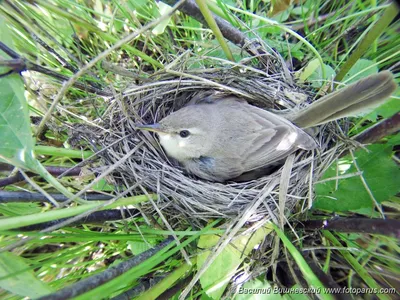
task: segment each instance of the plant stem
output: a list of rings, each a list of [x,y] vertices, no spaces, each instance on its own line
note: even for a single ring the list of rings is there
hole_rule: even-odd
[[[367,33],[358,46],[350,56],[348,60],[343,64],[340,70],[333,81],[340,82],[352,67],[378,38],[385,30],[396,16],[398,12],[397,4],[394,0],[385,10],[383,14],[377,22],[372,26],[371,30]]]
[[[93,151],[85,151],[69,149],[47,146],[38,145],[34,147],[34,149],[36,154],[40,155],[59,156],[63,156],[71,158],[76,158],[85,159],[93,155]]]
[[[216,22],[206,3],[206,0],[196,0],[197,5],[199,6],[200,10],[204,17],[208,25],[213,32],[221,47],[228,59],[234,62],[234,59],[232,54],[221,32],[221,31]]]

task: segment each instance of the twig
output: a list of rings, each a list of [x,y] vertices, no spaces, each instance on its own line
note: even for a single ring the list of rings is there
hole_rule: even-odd
[[[375,143],[387,136],[394,134],[400,130],[400,112],[398,112],[391,117],[384,120],[365,130],[361,133],[354,137],[354,140],[363,144]]]
[[[139,214],[139,211],[136,209],[122,209],[124,210],[116,209],[112,209],[110,210],[97,211],[88,215],[84,218],[68,224],[69,226],[74,225],[74,226],[84,224],[102,224],[107,221],[113,221],[122,220],[130,217],[131,216]],[[62,218],[60,219],[31,225],[13,229],[15,231],[33,231],[42,230],[52,226],[60,224],[71,218]]]
[[[62,50],[69,58],[71,60],[76,63],[77,67],[81,67],[81,61],[73,55],[61,44],[50,33],[46,30],[33,18],[26,14],[18,7],[8,0],[4,1],[21,16],[25,20],[29,19],[28,23],[32,22],[45,36]],[[74,73],[78,71],[76,67],[71,64],[54,50],[54,48],[48,45],[28,27],[21,23],[18,19],[13,16],[9,15],[10,19],[11,18],[28,33],[31,35],[32,39],[42,46],[48,52],[53,54],[58,61],[66,68]],[[100,89],[101,85],[96,82],[98,78],[93,72],[89,72],[90,76],[94,77],[92,78],[96,81],[90,81],[92,86]]]
[[[206,260],[188,285],[182,292],[179,298],[181,300],[186,298],[196,283],[205,272],[212,263],[231,241],[234,237],[239,231],[262,202],[269,196],[271,192],[279,182],[279,178],[275,178],[270,184],[270,185],[264,188],[257,199],[253,202],[249,204],[240,216],[234,220],[232,220],[227,229],[225,234],[220,239],[218,243],[214,248],[214,251],[210,253]]]
[[[175,294],[186,286],[192,279],[193,278],[193,274],[190,274],[189,276],[179,281],[174,285],[172,287],[168,289],[157,298],[159,300],[165,300],[172,299]]]
[[[138,185],[134,185],[122,193],[109,200],[104,202],[93,208],[83,213],[73,217],[64,220],[59,223],[46,228],[40,231],[42,233],[48,232],[52,232],[77,221],[91,214],[92,213],[97,211],[104,207],[108,206],[114,202],[118,199],[132,192]],[[0,249],[0,253],[2,252],[9,251],[25,244],[30,241],[34,239],[34,237],[28,237],[19,241],[7,246]],[[63,203],[62,206],[68,203],[68,202]]]
[[[78,176],[81,172],[81,168],[79,167],[71,167],[73,168],[65,167],[59,167],[47,166],[46,169],[50,174],[58,176],[60,175],[67,176]],[[25,180],[21,173],[17,173],[16,175],[2,179],[0,179],[0,187],[2,187],[16,183]],[[25,173],[29,176],[37,176],[37,174],[32,172],[27,172]],[[10,166],[11,170],[15,167],[9,165],[6,166]],[[1,167],[2,170],[5,167]]]
[[[207,4],[206,0],[195,0],[207,24],[212,31],[220,45],[227,58],[231,61],[235,61],[231,52],[221,32],[221,31],[216,22],[213,15],[209,9],[207,5]]]
[[[130,187],[120,194],[109,200],[86,212],[71,218],[63,221],[59,224],[54,225],[47,228],[40,232],[51,232],[76,221],[106,206],[111,204],[118,199],[128,194],[138,186],[139,182]],[[139,145],[133,149],[126,154],[120,161],[109,168],[89,184],[67,201],[62,204],[62,206],[65,206],[71,202],[85,193],[89,189],[96,184],[103,178],[107,176],[117,168],[118,164],[122,164],[126,159],[134,153],[141,144],[137,144]],[[1,249],[0,248],[0,252],[9,251],[15,248],[23,245],[34,238],[28,236],[28,238],[21,240]],[[148,196],[151,197],[151,195]]]
[[[58,207],[60,206],[56,200],[48,193],[43,189],[27,176],[27,175],[24,171],[20,169],[19,171],[28,183],[35,189],[44,195],[54,206]]]
[[[279,191],[279,225],[282,230],[284,228],[285,220],[285,210],[289,185],[292,169],[294,162],[295,155],[291,154],[286,158],[280,178]]]
[[[334,295],[334,299],[338,300],[353,299],[350,295],[345,293],[336,282],[329,273],[327,274],[323,271],[315,261],[308,257],[305,257],[305,259],[308,264],[312,270],[323,284],[325,288],[327,288],[336,289],[337,291]],[[295,266],[295,269],[299,269],[298,266]]]
[[[383,138],[391,135],[397,133],[400,129],[400,111],[391,117],[384,120],[365,130],[359,134],[354,137],[353,136],[353,140],[361,144],[371,144],[379,142]],[[341,153],[340,158],[345,156],[349,154],[349,149]]]
[[[45,196],[40,193],[36,193],[24,191],[16,191],[18,192],[10,191],[6,191],[0,190],[0,203],[21,202],[48,202],[48,200]],[[91,201],[110,200],[112,196],[96,193],[92,193],[88,194],[84,194],[82,198],[87,201]],[[48,194],[58,202],[66,202],[69,198],[62,194]]]
[[[53,54],[58,61],[65,67],[74,73],[78,71],[71,65],[51,47],[48,45],[29,28],[12,15],[8,14],[8,17],[12,18],[12,19],[28,33],[31,35],[32,39],[44,48],[48,52]],[[39,28],[46,36],[48,38],[53,42],[60,46],[57,40],[52,36],[38,24],[35,19],[29,18],[22,10],[9,0],[5,0],[4,2],[19,14],[20,14],[23,19],[27,19]]]
[[[330,230],[340,232],[355,233],[378,234],[388,236],[392,236],[400,240],[400,221],[391,219],[380,219],[358,218],[336,218],[331,220],[312,220],[301,222],[301,224],[305,230]]]
[[[141,294],[145,291],[150,288],[150,284],[149,280],[146,280],[146,278],[142,278],[138,284],[133,288],[126,291],[110,299],[111,300],[130,300],[135,298]]]

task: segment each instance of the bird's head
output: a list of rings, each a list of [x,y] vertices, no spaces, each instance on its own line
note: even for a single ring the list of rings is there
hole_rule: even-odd
[[[193,106],[187,106],[167,116],[158,123],[147,125],[137,125],[138,129],[154,132],[159,136],[160,143],[168,155],[176,159],[181,162],[209,154],[207,152],[212,146],[213,141],[210,132],[212,128],[212,116],[207,114]]]

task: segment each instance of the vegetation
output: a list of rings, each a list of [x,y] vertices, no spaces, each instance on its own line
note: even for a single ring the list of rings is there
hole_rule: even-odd
[[[130,86],[144,82],[174,62],[174,58],[188,50],[205,56],[238,62],[250,56],[236,46],[220,37],[211,13],[225,20],[250,39],[259,38],[282,55],[299,84],[318,93],[326,92],[336,85],[348,84],[380,70],[390,70],[399,82],[400,22],[396,22],[397,4],[380,1],[326,1],[196,0],[210,27],[181,12],[173,12],[168,5],[176,1],[35,0],[31,1],[5,1],[0,2],[0,38],[1,44],[0,77],[0,157],[1,165],[0,193],[0,297],[4,299],[39,298],[78,283],[81,292],[74,294],[53,294],[53,298],[102,299],[123,297],[149,299],[178,298],[184,289],[188,298],[218,299],[223,296],[249,299],[255,296],[243,293],[243,289],[287,287],[307,287],[319,289],[321,299],[332,297],[323,287],[389,289],[382,293],[375,292],[379,298],[390,298],[399,286],[399,195],[400,172],[398,166],[399,125],[399,90],[387,103],[368,114],[351,120],[348,131],[351,138],[389,119],[393,127],[368,137],[373,143],[337,160],[315,185],[315,199],[309,210],[307,200],[300,200],[284,227],[270,223],[259,228],[252,223],[240,227],[241,237],[224,244],[219,238],[233,230],[221,220],[210,221],[202,227],[173,228],[174,239],[168,238],[172,233],[157,216],[152,220],[147,220],[135,210],[144,202],[157,200],[157,195],[142,192],[113,201],[112,192],[120,188],[105,180],[106,171],[100,176],[91,172],[90,166],[99,166],[99,161],[93,154],[90,140],[76,140],[71,133],[82,125],[94,125],[107,109],[111,98]],[[10,192],[26,192],[44,193],[46,201],[10,201]],[[202,269],[214,246],[221,242],[218,255],[207,270]],[[83,190],[102,192],[89,202]],[[84,222],[87,215],[103,212],[95,222]],[[113,280],[105,278],[104,270],[114,271]],[[73,167],[79,167],[79,176],[73,173]],[[280,296],[270,292],[262,297]],[[282,293],[282,299],[294,296]],[[69,176],[58,176],[69,170]],[[252,225],[253,232],[245,235]],[[84,160],[91,162],[86,168]],[[127,268],[121,271],[121,263]]]

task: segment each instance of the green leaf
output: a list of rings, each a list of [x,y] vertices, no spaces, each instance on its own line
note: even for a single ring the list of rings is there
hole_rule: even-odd
[[[369,120],[375,121],[376,120],[378,115],[387,118],[392,116],[399,111],[399,102],[398,98],[396,99],[391,99],[382,105],[378,107],[373,111],[364,117],[365,118]]]
[[[129,1],[127,2],[127,6],[133,11],[135,11],[141,15],[150,16],[159,16],[159,11],[156,5],[156,4],[151,1],[145,0],[137,0],[133,1]]]
[[[374,144],[367,147],[368,152],[363,149],[358,150],[355,154],[356,161],[369,188],[378,203],[386,200],[397,193],[399,191],[400,171],[398,167],[391,158],[393,145],[399,142],[400,138],[393,138],[386,144]],[[360,176],[353,176],[353,177],[342,179],[338,181],[338,187],[336,190],[336,180],[331,180],[316,185],[316,200],[313,207],[330,211],[341,211],[358,210],[364,208],[368,208],[373,209],[374,204],[367,190],[363,184]],[[353,163],[351,156],[346,156],[330,167],[324,175],[322,179],[332,178],[336,176],[336,169],[338,169],[338,176],[358,172]]]
[[[294,8],[291,10],[291,13],[298,16],[303,16],[304,14],[304,16],[308,13],[309,9],[309,8],[303,6],[299,6]]]
[[[11,32],[8,28],[7,24],[2,16],[0,14],[0,28],[2,28],[2,30],[0,30],[0,41],[1,41],[10,48],[15,51],[15,47],[13,41]],[[6,54],[1,51],[0,52],[0,57],[7,58],[9,58]]]
[[[30,165],[32,166],[36,165],[36,161],[33,156],[33,149],[34,143],[31,132],[28,108],[24,94],[24,86],[19,74],[14,74],[6,77],[0,78],[0,139],[0,160],[21,168],[25,168]],[[0,40],[4,42],[10,48],[14,48],[11,31],[8,28],[2,17],[0,15],[0,25],[2,29],[0,32]],[[1,56],[8,58],[2,51]]]
[[[33,147],[34,145],[30,128],[29,119],[29,115],[27,105],[25,101],[23,84],[21,79],[18,74],[14,74],[0,79],[0,139],[2,142],[0,145],[0,161],[4,161],[20,168],[30,168],[35,167],[37,163],[33,155]]]
[[[41,281],[37,279],[31,270],[30,266],[26,263],[24,259],[12,253],[8,252],[0,253],[0,287],[5,290],[17,295],[33,298],[35,298],[51,293],[53,290]]]
[[[207,45],[204,45],[204,47],[203,51],[210,57],[215,57],[219,58],[226,59],[226,54],[222,51],[220,46],[217,40],[212,40],[207,42]],[[242,58],[242,52],[240,49],[236,49],[229,41],[228,44],[232,50],[232,54],[235,60],[236,61],[240,61]],[[205,62],[201,61],[199,63],[200,65],[205,64],[203,63]]]
[[[272,17],[271,18],[271,19],[282,23],[283,22],[284,22],[289,19],[290,14],[290,10],[287,10],[283,11],[277,14]]]
[[[72,198],[74,195],[63,186],[41,165],[39,161],[35,159],[34,152],[34,142],[31,131],[28,107],[24,94],[24,84],[18,74],[13,74],[6,77],[0,78],[0,142],[0,162],[2,161],[22,169],[27,169],[39,174],[67,197]],[[2,36],[7,35],[3,31],[8,31],[5,25],[2,30]],[[76,201],[83,203],[83,199],[77,198]],[[0,23],[4,21],[0,18]],[[9,37],[12,34],[8,33]]]
[[[115,186],[109,184],[104,178],[100,180],[93,186],[92,185],[92,190],[99,191],[107,191],[111,192],[115,190]]]
[[[150,249],[154,246],[154,242],[153,244],[146,243],[143,241],[131,241],[127,242],[127,247],[134,255],[138,255],[143,252]]]
[[[317,88],[322,87],[325,82],[333,79],[335,75],[335,70],[334,72],[333,68],[328,65],[324,64],[325,73],[326,73],[324,78],[322,75],[322,70],[320,62],[318,59],[313,59],[307,64],[308,65],[295,75],[299,78],[300,82],[304,82],[306,81],[311,82],[312,86]]]
[[[268,228],[260,228],[252,235],[242,236],[234,240],[233,245],[226,246],[200,278],[200,282],[207,295],[215,299],[220,299],[231,278],[235,275],[237,269],[242,262],[254,247],[260,243],[271,230]],[[201,249],[210,249],[218,243],[220,237],[216,235],[204,235],[199,238],[198,247]],[[212,252],[208,250],[201,253],[197,256],[197,268],[200,270],[207,258]]]
[[[169,23],[171,19],[171,17],[169,17],[161,22],[156,26],[153,28],[152,33],[156,35],[160,35],[160,34],[164,33],[165,29]],[[172,8],[168,5],[162,2],[157,2],[156,5],[158,6],[159,12],[160,15],[164,15],[170,11],[171,9]]]
[[[265,39],[265,41],[269,46],[275,49],[285,57],[287,57],[289,53],[291,57],[294,57],[298,59],[302,59],[304,58],[304,54],[301,50],[302,44],[300,43],[293,44],[286,41],[282,42],[283,41],[278,41],[275,39],[268,39],[269,38]],[[264,27],[260,29],[260,32],[264,32],[264,33],[266,36],[270,36],[270,34],[266,33],[269,29],[270,28],[277,28],[279,32],[280,30],[282,30],[277,27],[267,27],[264,31]]]
[[[39,174],[67,197],[72,198],[73,194],[70,192],[47,171],[34,156],[34,143],[30,127],[28,108],[24,95],[24,85],[18,74],[13,74],[0,79],[0,142],[0,162],[2,161],[22,169],[27,169]],[[84,203],[83,199],[77,198],[76,201]]]
[[[375,62],[365,59],[359,59],[353,66],[345,76],[343,81],[345,81],[347,85],[348,84],[355,82],[370,75],[375,74],[379,72],[379,70]]]

